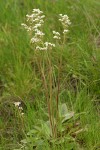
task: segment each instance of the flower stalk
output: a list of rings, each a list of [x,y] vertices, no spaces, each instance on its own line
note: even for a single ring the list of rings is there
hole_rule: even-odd
[[[49,118],[51,130],[52,130],[52,136],[53,138],[57,138],[57,124],[59,120],[59,112],[58,108],[59,102],[60,84],[60,79],[62,68],[62,55],[60,56],[59,61],[58,70],[57,85],[56,102],[56,120],[55,117],[55,111],[54,104],[55,106],[55,101],[53,101],[54,97],[53,86],[53,71],[52,54],[52,49],[53,51],[56,47],[57,42],[61,41],[61,35],[60,33],[56,31],[52,31],[53,35],[53,39],[56,40],[56,44],[44,40],[45,32],[44,34],[43,29],[42,27],[44,23],[45,14],[44,16],[43,13],[43,12],[38,9],[33,9],[32,14],[30,15],[27,14],[26,17],[26,24],[22,23],[22,25],[31,36],[30,42],[34,47],[35,52],[36,50],[37,58],[37,62],[36,62],[41,73],[41,76],[45,91],[46,100],[48,111]],[[61,23],[63,27],[63,39],[62,46],[65,44],[66,40],[66,35],[68,31],[68,28],[71,23],[67,15],[64,15],[60,14],[59,17],[60,17],[59,20]],[[46,68],[42,65],[45,64],[48,69],[48,75],[45,74]],[[42,56],[38,58],[40,52],[41,50],[43,54]],[[45,56],[46,56],[46,60],[45,60]],[[43,61],[47,61],[45,62]]]

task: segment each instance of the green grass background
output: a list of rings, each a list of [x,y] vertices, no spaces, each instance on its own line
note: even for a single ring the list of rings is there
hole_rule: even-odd
[[[31,65],[34,61],[33,57],[34,53],[34,49],[29,43],[29,37],[27,33],[22,28],[20,23],[25,22],[25,15],[29,13],[30,14],[33,8],[38,8],[43,11],[46,16],[46,21],[44,29],[47,38],[49,41],[52,37],[51,30],[61,31],[59,22],[57,22],[58,16],[60,13],[68,15],[72,23],[70,27],[70,31],[68,35],[68,40],[64,48],[63,53],[64,67],[63,65],[62,87],[60,93],[60,100],[67,103],[70,109],[73,109],[77,113],[85,112],[85,115],[80,116],[80,120],[83,127],[88,126],[90,130],[86,133],[83,133],[80,138],[84,141],[83,145],[83,149],[90,150],[100,149],[100,126],[99,122],[100,116],[100,105],[99,107],[100,99],[100,0],[24,0],[0,0],[0,150],[12,150],[17,147],[20,140],[24,138],[25,134],[30,129],[34,126],[37,119],[44,119],[45,103],[45,97],[41,93],[41,81],[37,77]],[[25,111],[25,119],[24,121],[17,116],[12,115],[13,110],[7,104],[21,100],[27,105],[27,111]],[[76,95],[73,89],[73,85],[71,81],[73,80],[72,76],[75,76],[79,82],[77,86],[78,91]],[[55,62],[55,56],[60,57],[59,47],[56,51],[58,53],[54,55],[53,59]],[[50,149],[48,145],[46,149]],[[62,148],[65,150],[67,148]]]

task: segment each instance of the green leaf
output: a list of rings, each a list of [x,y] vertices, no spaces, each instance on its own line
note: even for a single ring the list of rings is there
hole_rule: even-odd
[[[61,117],[65,116],[68,112],[68,109],[66,104],[64,103],[60,105],[59,106],[59,116]]]
[[[21,143],[26,144],[31,142],[31,140],[32,139],[29,138],[21,140]]]
[[[38,140],[37,139],[36,145],[39,146],[44,144],[44,140],[40,140],[42,139]]]
[[[45,121],[42,125],[42,129],[41,129],[43,134],[45,138],[50,138],[51,133],[50,122],[48,120],[46,123]]]
[[[65,115],[63,121],[62,119],[62,123],[63,123],[70,119],[74,116],[74,112],[69,112],[71,113],[68,113]]]
[[[30,130],[27,134],[29,136],[36,134],[38,131],[35,129]]]
[[[67,114],[68,113],[68,109],[66,104],[64,102],[61,106],[61,115],[63,116]]]

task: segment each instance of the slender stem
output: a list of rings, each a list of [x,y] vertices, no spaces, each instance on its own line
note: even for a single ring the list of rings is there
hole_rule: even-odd
[[[44,71],[41,64],[42,62],[40,58],[39,58],[38,62],[37,60],[38,68],[40,68],[41,72],[42,80],[43,78],[43,83],[46,93],[47,106],[48,110],[49,119],[52,132],[53,135],[53,127],[52,118],[51,111],[51,107],[49,99],[48,88],[45,76]],[[37,56],[37,58],[38,58],[38,57]]]
[[[65,42],[65,33],[64,35],[62,45],[62,50],[60,58],[59,66],[58,71],[58,86],[57,90],[56,103],[56,110],[57,108],[56,117],[56,123],[60,122],[59,121],[59,107],[58,109],[59,105],[58,107],[59,103],[59,99],[60,87],[60,76],[62,69],[62,56]]]
[[[52,90],[52,74],[53,76],[52,68],[51,59],[49,58],[51,58],[49,54],[51,53],[47,52],[48,65],[49,71],[49,81],[50,85],[49,83],[50,89],[50,102],[51,110],[52,124],[52,128],[53,134],[52,134],[55,139],[55,128],[54,115],[53,101],[52,96],[53,98],[52,93],[53,93]]]

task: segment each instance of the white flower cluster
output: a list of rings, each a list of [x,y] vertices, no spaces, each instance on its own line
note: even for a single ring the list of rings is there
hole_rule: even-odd
[[[70,30],[65,29],[64,28],[63,34],[65,34]]]
[[[44,45],[47,47],[55,47],[55,44],[53,44],[49,42],[45,42]]]
[[[44,22],[44,20],[43,20],[45,17],[45,15],[41,15],[44,13],[38,9],[33,9],[32,14],[30,15],[27,14],[26,17],[27,17],[27,21],[29,25],[27,25],[23,23],[21,25],[28,31],[33,31],[37,29],[42,26],[42,25]]]
[[[38,9],[33,9],[32,14],[30,15],[27,14],[26,17],[27,17],[27,21],[29,25],[27,25],[23,23],[21,25],[29,32],[30,31],[34,32],[34,37],[31,38],[30,42],[32,43],[36,43],[41,42],[42,39],[45,34],[40,30],[44,22],[44,20],[43,20],[45,17],[45,15],[41,15],[44,13]]]
[[[44,47],[37,46],[36,49],[37,50],[46,50],[51,49],[56,46],[54,45],[56,44],[53,44],[49,42],[45,42],[44,45]]]
[[[61,22],[64,29],[63,34],[65,34],[69,31],[68,28],[68,27],[71,23],[68,16],[66,15],[59,14],[60,18],[59,21]]]
[[[37,29],[35,30],[35,34],[33,38],[31,38],[30,43],[38,43],[42,41],[43,37],[45,34],[41,31]]]
[[[21,104],[21,102],[14,102],[15,107],[19,107]]]
[[[21,102],[14,102],[15,107],[17,107],[20,111],[21,115],[25,114],[23,112],[22,113],[23,109],[21,106]]]
[[[56,44],[54,44],[47,42],[44,43],[43,40],[44,35],[45,35],[41,30],[41,28],[44,22],[45,15],[43,15],[43,12],[38,9],[33,9],[32,14],[30,15],[26,15],[27,19],[27,21],[29,25],[23,24],[24,23],[20,24],[28,31],[32,31],[30,32],[34,33],[34,36],[31,38],[30,43],[35,44],[36,48],[35,46],[36,50],[46,50],[51,49],[56,46],[54,45]],[[57,31],[55,35],[59,38],[57,33]],[[43,45],[43,47],[39,46],[42,45]],[[60,34],[59,35],[60,37]]]
[[[45,42],[44,43],[43,38],[45,34],[42,31],[42,26],[44,23],[45,14],[44,16],[43,13],[43,12],[38,9],[33,9],[32,14],[30,15],[27,14],[26,16],[27,18],[27,24],[22,23],[21,25],[29,32],[32,33],[29,35],[35,35],[31,38],[30,43],[34,44],[36,50],[46,50],[51,49],[56,46],[55,45],[55,44],[47,42]],[[59,20],[62,24],[64,31],[63,29],[63,34],[66,35],[66,34],[69,30],[68,31],[68,27],[71,23],[68,16],[66,15],[59,14],[60,18]],[[59,32],[53,31],[53,38],[57,40],[60,40],[61,38],[61,36]],[[42,48],[41,46],[42,44]]]
[[[53,38],[56,39],[62,39],[60,37],[60,33],[55,31],[53,31],[53,36],[54,34]]]
[[[21,24],[28,32],[32,30],[31,27],[23,23]]]

